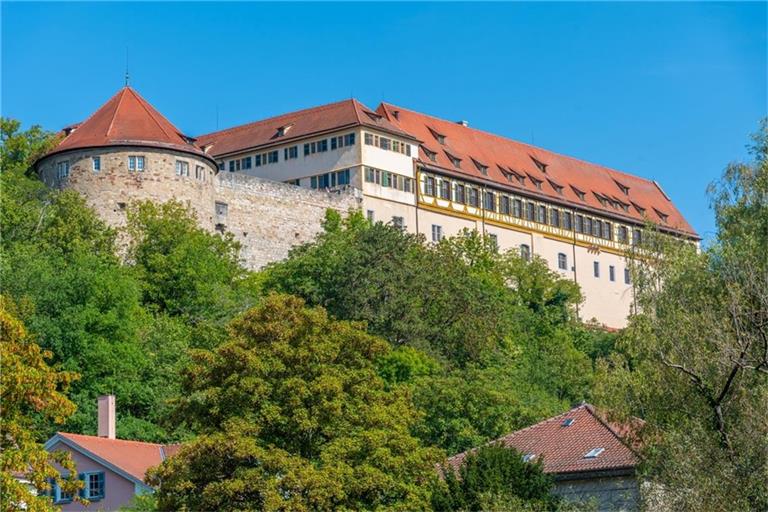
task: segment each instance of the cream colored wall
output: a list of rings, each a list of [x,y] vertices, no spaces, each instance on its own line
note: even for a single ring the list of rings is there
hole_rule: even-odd
[[[374,211],[374,222],[380,222],[387,223],[391,222],[393,216],[399,216],[404,218],[405,226],[407,232],[416,233],[416,214],[415,204],[407,204],[379,198],[374,196],[364,195],[361,208],[363,215],[367,215],[368,210]]]

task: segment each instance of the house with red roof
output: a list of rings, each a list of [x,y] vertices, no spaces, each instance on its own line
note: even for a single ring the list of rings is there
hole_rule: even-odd
[[[231,234],[241,244],[243,264],[252,268],[286,257],[291,247],[315,238],[328,207],[344,213],[358,209],[372,222],[384,222],[424,237],[430,244],[471,229],[480,232],[501,251],[514,250],[527,260],[537,255],[562,277],[578,282],[585,300],[574,314],[584,321],[595,320],[607,328],[623,328],[634,305],[631,261],[642,248],[643,227],[651,223],[660,231],[695,245],[700,241],[696,233],[658,182],[470,127],[466,121],[455,122],[383,102],[374,111],[353,98],[304,109],[193,137],[184,134],[133,89],[126,86],[83,122],[65,128],[60,144],[35,164],[38,173],[49,186],[72,188],[82,193],[99,215],[113,225],[124,225],[128,204],[138,200],[178,200],[194,210],[202,227]]]
[[[525,461],[542,461],[544,472],[554,476],[555,486],[553,493],[568,501],[579,502],[595,502],[599,511],[622,511],[637,510],[639,501],[639,485],[635,472],[641,460],[625,435],[632,430],[629,426],[610,423],[591,405],[583,404],[566,412],[500,438],[492,442],[517,449],[522,454]],[[451,457],[447,460],[447,466],[457,470],[471,450]]]
[[[115,434],[115,396],[100,396],[98,406],[99,421],[97,436],[58,432],[46,442],[45,447],[49,452],[64,451],[69,453],[77,469],[78,477],[84,484],[79,496],[91,502],[87,507],[62,491],[54,482],[48,492],[54,503],[64,511],[113,511],[130,504],[134,496],[154,492],[154,489],[145,483],[145,477],[148,469],[159,464],[179,451],[180,445],[171,445],[116,439]]]

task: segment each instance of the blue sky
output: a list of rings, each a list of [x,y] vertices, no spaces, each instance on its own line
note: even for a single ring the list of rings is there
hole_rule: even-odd
[[[193,135],[215,130],[221,128],[354,96],[373,109],[382,100],[451,120],[466,119],[472,126],[659,181],[692,225],[705,237],[711,236],[715,225],[705,190],[729,161],[747,159],[745,146],[767,110],[766,3],[541,3],[537,4],[389,3],[312,3],[308,4],[208,3],[2,3],[2,114],[52,129],[83,119],[122,87],[127,48],[132,85],[182,130]]]

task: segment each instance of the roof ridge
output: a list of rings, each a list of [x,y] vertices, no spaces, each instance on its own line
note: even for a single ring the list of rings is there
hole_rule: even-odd
[[[355,116],[357,120],[358,124],[362,124],[362,122],[358,106],[361,105],[355,98],[350,98],[352,99],[353,109]]]
[[[619,174],[627,177],[641,180],[651,184],[654,180],[615,169],[599,163],[592,162],[576,157],[520,141],[484,130],[468,126],[463,126],[446,119],[427,114],[411,109],[388,103],[382,102],[385,108],[394,107],[411,112],[415,114],[446,123],[456,124],[462,128],[500,139],[506,142],[512,142],[533,149],[593,166],[598,167],[606,171]]]
[[[123,100],[125,96],[125,93],[129,86],[126,86],[118,93],[119,97],[117,104],[114,109],[110,123],[105,135],[109,137],[114,125],[119,110]],[[100,109],[97,109],[92,115],[96,114]]]
[[[151,442],[133,440],[129,440],[116,438],[108,438],[104,437],[85,434],[79,434],[75,433],[63,432],[60,431],[56,433],[66,437],[71,436],[82,437],[92,439],[107,441],[117,441],[127,443],[132,443],[155,446],[157,447],[164,446],[163,444]]]
[[[561,418],[562,417],[574,412],[582,408],[584,408],[589,404],[583,403],[560,414],[540,421],[534,424],[515,431],[498,439],[505,439],[510,438],[518,434],[529,430],[540,425],[546,424],[552,422]]]
[[[152,110],[154,110],[158,115],[162,116],[153,106],[150,110],[150,105],[136,92],[128,86],[125,86],[127,90],[132,93],[133,96],[138,102],[147,114],[163,133],[170,138],[178,137],[184,139],[180,135],[178,130],[166,117],[165,120],[175,128],[177,133],[169,134],[153,113]]]
[[[345,99],[313,107],[309,107],[295,111],[286,113],[247,123],[234,126],[220,130],[199,135],[197,138],[208,137],[215,135],[220,135],[225,133],[229,133],[241,130],[253,126],[266,123],[272,121],[283,118],[304,115],[311,111],[322,111],[327,109],[347,102],[354,101],[354,98]]]

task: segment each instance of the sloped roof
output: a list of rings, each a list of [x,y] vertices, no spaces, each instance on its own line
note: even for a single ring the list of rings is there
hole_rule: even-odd
[[[419,153],[419,160],[424,166],[436,168],[520,190],[522,194],[544,195],[556,201],[564,201],[578,208],[596,210],[637,223],[644,223],[646,218],[659,226],[696,238],[697,234],[657,184],[653,181],[556,153],[479,130],[383,102],[376,110],[396,126],[423,141]],[[524,185],[509,177],[515,174],[525,177]],[[542,181],[540,191],[531,180]],[[429,158],[427,151],[435,154],[435,161]],[[451,159],[461,159],[460,168]],[[583,200],[573,187],[583,193]],[[485,174],[478,167],[486,166]],[[618,203],[624,203],[627,211]],[[443,139],[442,145],[437,139]]]
[[[640,461],[635,452],[626,445],[614,426],[603,420],[591,405],[583,404],[567,412],[505,436],[492,442],[499,442],[508,447],[514,447],[523,454],[535,454],[535,460],[543,459],[543,468],[545,473],[561,474],[634,468]],[[447,462],[454,470],[458,470],[470,450],[449,458]],[[596,458],[585,458],[586,454],[597,447],[605,449]],[[575,420],[569,427],[562,423],[567,419]]]
[[[247,124],[199,136],[196,140],[201,147],[211,146],[209,152],[215,157],[267,145],[285,142],[333,130],[357,126],[365,126],[410,139],[415,137],[394,125],[385,118],[353,98],[337,102],[294,112]],[[279,135],[280,128],[284,129],[284,135]]]
[[[215,165],[215,162],[169,121],[131,87],[125,86],[83,122],[71,125],[64,130],[65,137],[47,156],[69,150],[89,148],[127,145],[157,147],[185,152],[206,158]]]
[[[148,469],[161,463],[167,458],[177,453],[181,445],[165,445],[154,443],[116,439],[112,439],[94,436],[60,432],[56,435],[72,443],[118,468],[137,480],[143,482]],[[49,443],[57,438],[55,436]]]

